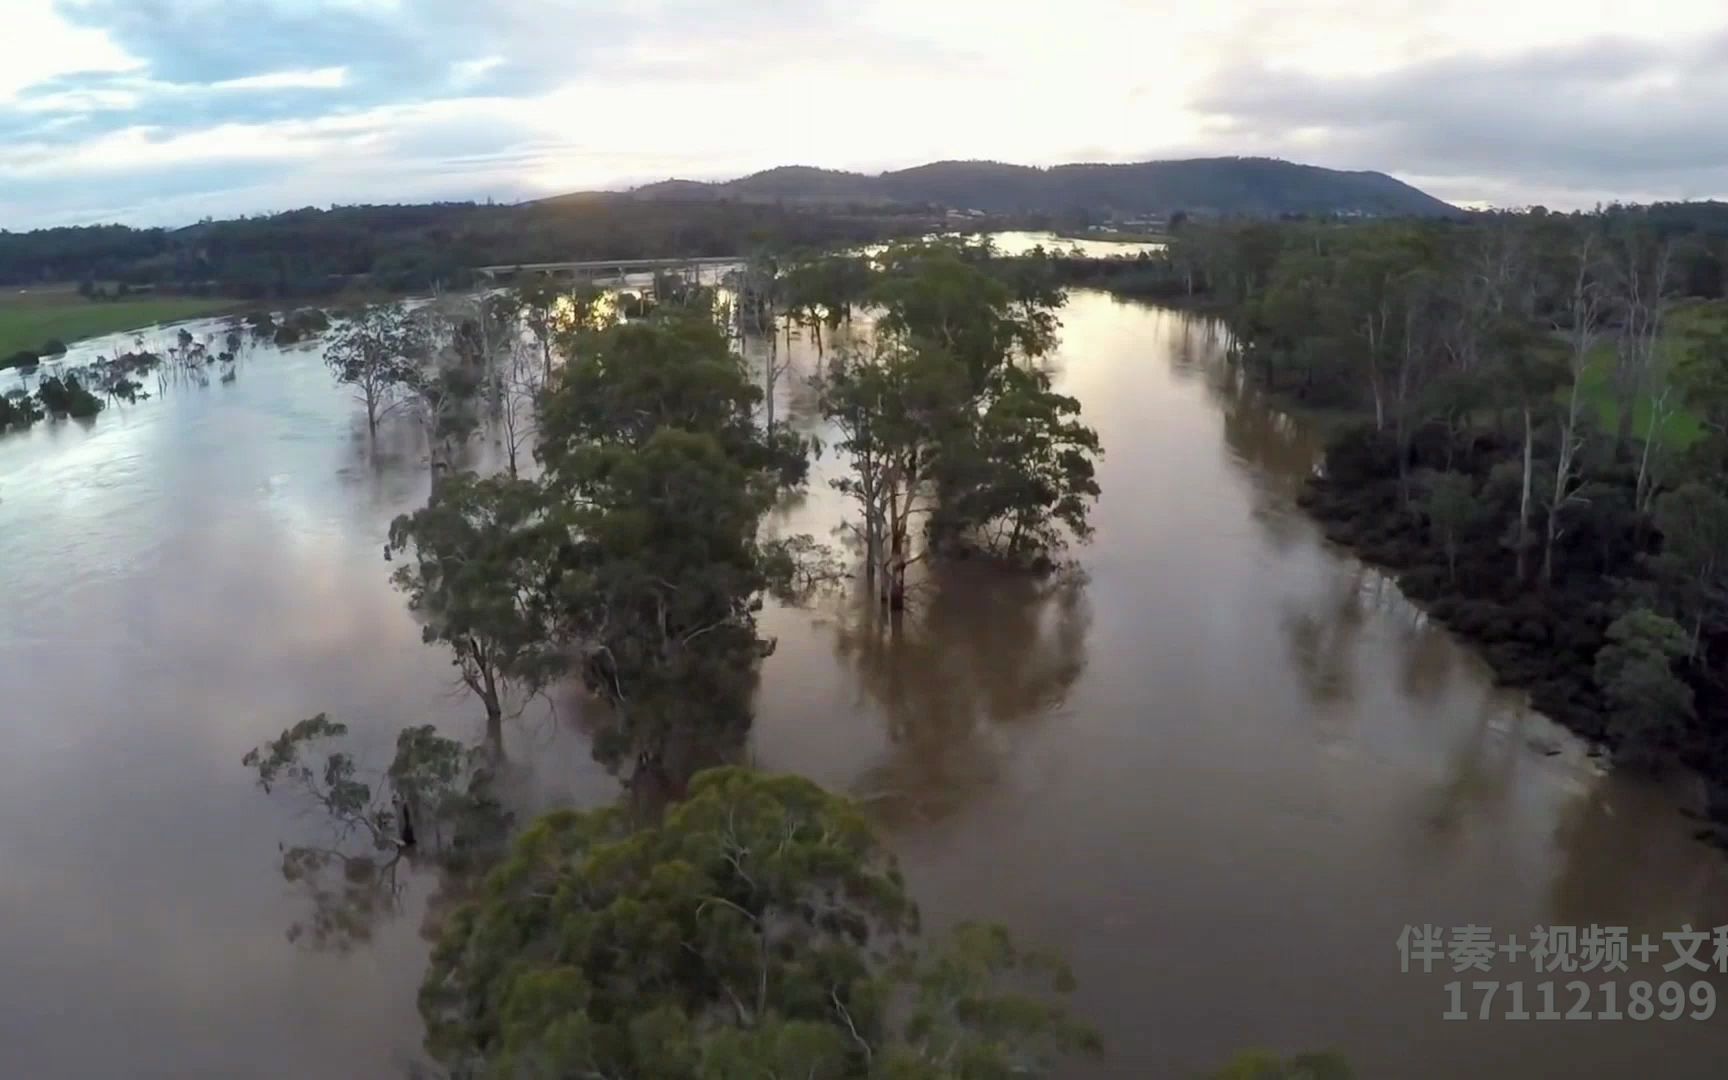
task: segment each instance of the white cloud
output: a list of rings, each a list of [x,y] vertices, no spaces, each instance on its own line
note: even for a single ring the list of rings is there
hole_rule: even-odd
[[[81,71],[123,71],[137,68],[141,63],[121,49],[102,31],[73,25],[56,12],[53,0],[6,0],[4,13],[0,13],[0,109],[4,109],[21,90],[59,75]]]
[[[336,66],[307,70],[289,70],[223,80],[209,84],[211,89],[227,91],[250,91],[280,89],[330,89],[343,87],[347,80],[347,67]]]
[[[452,79],[459,86],[465,88],[472,85],[488,73],[500,67],[505,61],[504,57],[497,55],[489,56],[456,62],[452,68]]]

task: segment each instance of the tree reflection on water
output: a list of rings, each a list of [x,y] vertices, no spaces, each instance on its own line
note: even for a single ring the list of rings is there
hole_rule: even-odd
[[[1042,578],[1003,572],[978,563],[937,566],[917,594],[912,610],[899,616],[884,613],[866,597],[850,598],[835,625],[835,655],[855,679],[860,700],[882,715],[892,749],[888,759],[863,777],[858,790],[888,815],[927,819],[946,817],[964,803],[971,792],[997,781],[1007,740],[1016,728],[1059,712],[1086,667],[1086,642],[1090,624],[1084,577],[1073,571]]]

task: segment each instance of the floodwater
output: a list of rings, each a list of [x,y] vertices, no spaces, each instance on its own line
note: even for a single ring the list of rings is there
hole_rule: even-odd
[[[845,596],[764,616],[779,648],[766,664],[749,755],[761,767],[796,771],[870,801],[932,923],[989,918],[1069,957],[1081,985],[1073,1006],[1102,1029],[1110,1054],[1076,1076],[1186,1077],[1244,1047],[1341,1049],[1365,1077],[1714,1077],[1728,1054],[1728,1015],[1711,1021],[1443,1022],[1448,979],[1540,980],[1535,973],[1401,974],[1396,942],[1405,924],[1488,924],[1499,938],[1545,924],[1613,923],[1652,933],[1728,922],[1728,875],[1721,857],[1691,840],[1677,792],[1603,774],[1575,742],[1492,686],[1483,665],[1418,615],[1385,580],[1326,544],[1293,501],[1319,450],[1315,436],[1238,389],[1207,323],[1085,292],[1072,297],[1054,370],[1104,439],[1096,533],[1074,581],[1038,584],[961,566],[931,575],[897,635],[877,627]],[[286,880],[279,845],[326,842],[328,826],[287,793],[265,796],[238,763],[247,748],[317,711],[349,723],[362,764],[384,766],[397,728],[427,722],[476,738],[484,722],[390,587],[381,551],[389,520],[427,496],[425,452],[408,420],[392,419],[370,453],[358,407],[331,383],[314,348],[250,351],[232,384],[172,385],[154,400],[0,439],[0,725],[0,1074],[26,1077],[404,1076],[419,1056],[414,994],[428,946],[420,930],[441,883],[404,867],[396,901],[344,918],[341,884]],[[591,760],[569,695],[506,726],[520,806],[598,802],[617,787]],[[828,537],[847,509],[823,482],[840,466],[830,451],[806,496],[773,517],[770,528]],[[783,382],[780,416],[813,428],[811,395],[795,376]],[[796,341],[799,372],[815,361]]]
[[[1089,236],[1064,236],[1050,231],[1004,231],[988,234],[989,239],[1000,253],[1011,256],[1029,254],[1034,248],[1042,247],[1049,253],[1076,251],[1082,255],[1095,258],[1128,257],[1162,250],[1165,245],[1156,241],[1122,240]],[[980,235],[967,239],[982,239]]]

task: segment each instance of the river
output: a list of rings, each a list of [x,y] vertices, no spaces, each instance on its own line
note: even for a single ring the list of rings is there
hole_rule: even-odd
[[[1104,439],[1094,541],[1074,552],[1085,574],[1063,585],[999,579],[967,566],[933,575],[898,638],[874,633],[845,596],[764,615],[779,648],[765,664],[750,758],[869,799],[931,923],[984,917],[1067,955],[1080,982],[1073,1006],[1103,1029],[1109,1055],[1083,1076],[1188,1076],[1244,1047],[1340,1049],[1366,1077],[1714,1076],[1728,1057],[1728,1021],[1443,1022],[1445,980],[1516,976],[1400,973],[1396,941],[1405,924],[1489,924],[1499,937],[1543,924],[1610,923],[1652,933],[1728,922],[1728,873],[1720,856],[1690,839],[1682,790],[1606,775],[1572,739],[1492,685],[1484,665],[1409,606],[1388,581],[1326,543],[1293,500],[1318,457],[1318,437],[1237,385],[1207,322],[1080,291],[1070,299],[1054,371]],[[8,746],[0,765],[0,1033],[7,1076],[402,1076],[419,1057],[414,993],[428,948],[420,929],[437,881],[407,870],[399,905],[286,936],[342,895],[283,877],[279,844],[303,842],[322,826],[291,798],[259,792],[239,758],[264,738],[317,711],[350,724],[363,762],[384,765],[396,729],[417,722],[476,736],[482,721],[390,586],[381,551],[389,519],[427,497],[425,450],[408,422],[388,422],[374,455],[357,405],[332,384],[314,346],[253,348],[232,383],[171,387],[157,399],[0,438],[0,705]],[[617,787],[591,760],[573,696],[526,714],[506,732],[522,804],[595,803]],[[840,466],[827,454],[806,496],[773,516],[771,528],[828,535],[845,509],[823,481]],[[781,416],[813,430],[811,395],[796,376],[782,383]],[[814,363],[800,340],[797,373]]]

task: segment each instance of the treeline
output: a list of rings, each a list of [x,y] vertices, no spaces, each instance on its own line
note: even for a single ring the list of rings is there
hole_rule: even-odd
[[[1233,355],[1247,376],[1286,400],[1338,410],[1357,418],[1334,439],[1306,501],[1334,536],[1400,573],[1400,584],[1435,616],[1479,642],[1504,681],[1531,688],[1536,706],[1612,747],[1620,761],[1656,765],[1677,756],[1728,782],[1728,502],[1728,331],[1723,309],[1724,217],[1699,208],[1650,207],[1585,215],[1491,215],[1460,223],[1189,225],[1150,273],[1223,313],[1234,331]]]
[[[179,229],[135,229],[119,225],[58,228],[19,233],[0,231],[0,285],[74,281],[87,285],[87,295],[119,293],[118,286],[253,298],[297,298],[329,295],[358,280],[395,291],[463,286],[474,266],[589,259],[738,255],[757,248],[849,245],[926,231],[932,223],[923,212],[882,210],[863,215],[810,212],[773,205],[658,203],[599,193],[511,206],[465,203],[307,208],[269,216],[205,222]]]

